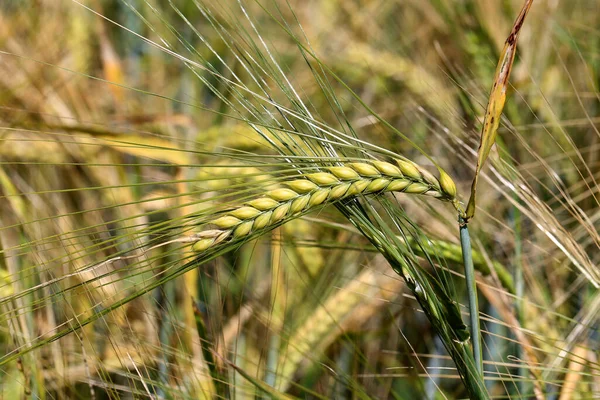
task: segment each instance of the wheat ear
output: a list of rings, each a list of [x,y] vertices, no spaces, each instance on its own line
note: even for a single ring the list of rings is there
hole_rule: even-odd
[[[210,222],[218,227],[218,229],[206,230],[196,235],[199,239],[193,246],[194,251],[201,252],[229,239],[240,239],[248,235],[290,218],[307,212],[312,208],[354,196],[390,192],[401,192],[411,194],[432,196],[441,200],[451,202],[457,208],[456,187],[452,179],[441,169],[439,179],[423,168],[412,162],[404,160],[396,160],[397,166],[387,162],[379,161],[346,163],[342,166],[327,167],[327,172],[308,173],[300,178],[285,182],[286,188],[274,189],[262,197],[254,199]]]

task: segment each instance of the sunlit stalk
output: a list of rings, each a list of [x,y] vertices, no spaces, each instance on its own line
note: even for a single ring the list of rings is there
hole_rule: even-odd
[[[461,245],[464,265],[468,296],[470,323],[470,332],[473,345],[473,350],[476,367],[480,375],[483,376],[483,366],[482,349],[478,305],[477,291],[472,254],[471,242],[467,224],[462,217],[459,220]]]

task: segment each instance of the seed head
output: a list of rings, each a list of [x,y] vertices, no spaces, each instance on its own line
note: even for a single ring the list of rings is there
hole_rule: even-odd
[[[374,161],[373,164],[382,174],[392,177],[396,178],[400,178],[403,176],[401,170],[397,167],[390,163],[385,162],[381,161]]]
[[[250,219],[256,217],[259,213],[260,215],[261,211],[253,207],[248,206],[245,206],[238,208],[228,213],[228,214],[237,218],[241,220],[245,220]]]
[[[241,220],[235,217],[229,215],[225,215],[213,221],[212,223],[218,226],[219,228],[224,229],[228,229],[241,223]]]
[[[273,213],[272,211],[268,211],[263,213],[256,218],[254,224],[254,228],[257,229],[261,229],[267,226],[269,223],[271,219]]]
[[[396,160],[398,166],[383,161],[361,162],[349,163],[343,166],[328,167],[328,172],[310,173],[285,183],[288,188],[281,188],[270,191],[264,196],[247,202],[242,206],[228,212],[211,222],[220,229],[204,231],[197,235],[199,240],[192,246],[195,251],[204,251],[230,238],[239,239],[291,217],[299,215],[314,207],[352,196],[388,192],[401,192],[431,196],[457,204],[455,183],[443,170],[439,169],[440,175],[439,179],[423,168],[407,160]]]
[[[352,163],[348,164],[348,166],[353,169],[359,174],[364,177],[364,176],[369,177],[376,177],[380,176],[380,174],[377,168],[369,164],[363,163]]]
[[[192,250],[196,252],[201,252],[208,249],[209,248],[214,244],[215,240],[215,238],[205,238],[199,240],[192,245]]]
[[[270,210],[276,207],[276,206],[280,204],[275,200],[271,198],[267,197],[260,197],[262,198],[255,199],[248,202],[246,204],[259,210],[263,211]]]
[[[396,160],[403,174],[415,180],[419,180],[422,178],[420,173],[417,167],[412,162],[401,160]]]
[[[253,219],[248,221],[243,222],[237,226],[233,232],[234,237],[237,238],[244,236],[245,236],[251,232],[254,223]]]
[[[318,186],[314,183],[309,180],[305,179],[298,179],[286,183],[287,187],[288,186],[293,190],[298,193],[307,193],[312,191],[318,188]]]
[[[367,193],[371,193],[378,192],[383,190],[389,185],[391,181],[389,179],[383,178],[377,178],[370,182],[368,186],[367,186],[365,190]]]
[[[318,173],[314,173],[307,175],[307,178],[311,180],[313,182],[320,186],[329,186],[334,185],[339,183],[339,180],[333,175],[328,173],[320,172]]]
[[[351,185],[351,183],[343,183],[332,188],[330,191],[329,195],[328,200],[331,201],[337,200],[343,197],[348,191]]]
[[[360,175],[353,169],[349,167],[343,167],[339,166],[337,167],[330,167],[329,170],[338,178],[344,180],[352,180],[359,179]]]
[[[310,196],[309,205],[309,207],[313,207],[321,204],[326,200],[329,195],[329,189],[320,189],[316,191]]]
[[[402,191],[412,182],[406,179],[397,179],[399,180],[394,180],[387,186],[386,190],[391,192]]]
[[[422,183],[412,183],[404,189],[404,193],[418,194],[422,194],[429,191],[431,187]]]
[[[450,198],[455,198],[457,194],[457,189],[455,184],[451,177],[443,170],[441,169],[439,170],[440,174],[440,178],[439,180],[442,191]]]
[[[283,202],[288,201],[298,196],[298,193],[294,192],[293,190],[289,189],[281,188],[283,189],[277,189],[273,190],[268,193],[268,196],[275,200],[279,202]]]

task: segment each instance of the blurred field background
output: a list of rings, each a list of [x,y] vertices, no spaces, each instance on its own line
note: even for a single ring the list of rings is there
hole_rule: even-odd
[[[260,193],[283,176],[272,146],[256,132],[256,126],[284,123],[286,115],[275,115],[269,102],[294,105],[331,132],[350,132],[369,143],[430,166],[416,144],[453,176],[465,201],[472,178],[481,122],[499,54],[522,4],[520,0],[368,0],[276,1],[126,0],[120,1],[4,0],[0,4],[0,397],[7,399],[233,398],[434,399],[467,397],[453,363],[402,279],[333,206],[303,217],[180,275],[173,272],[195,257],[188,240],[209,210],[220,210]],[[536,0],[521,35],[499,139],[479,190],[478,217],[471,225],[478,275],[485,361],[485,383],[492,398],[592,399],[600,397],[599,335],[600,299],[599,207],[600,5],[596,0]],[[417,256],[428,258],[446,278],[460,304],[466,301],[455,212],[431,200],[398,195],[396,200],[421,237]],[[377,120],[367,106],[413,142],[406,140]],[[297,45],[302,41],[318,58],[318,63]]]

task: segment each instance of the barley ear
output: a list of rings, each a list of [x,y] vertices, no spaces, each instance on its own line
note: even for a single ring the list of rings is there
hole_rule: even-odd
[[[353,196],[392,192],[401,192],[406,194],[425,195],[451,202],[457,209],[456,186],[448,174],[441,170],[439,179],[422,167],[408,160],[396,160],[397,166],[383,161],[361,162],[353,162],[327,168],[327,172],[319,172],[303,175],[284,183],[288,187],[271,190],[265,196],[248,201],[243,205],[227,212],[211,222],[219,228],[215,232],[227,232],[227,234],[218,234],[202,235],[199,241],[194,244],[193,249],[199,252],[205,251],[230,238],[234,240],[241,239],[258,231],[265,231],[281,222],[301,215],[320,205],[330,204],[336,201]]]

